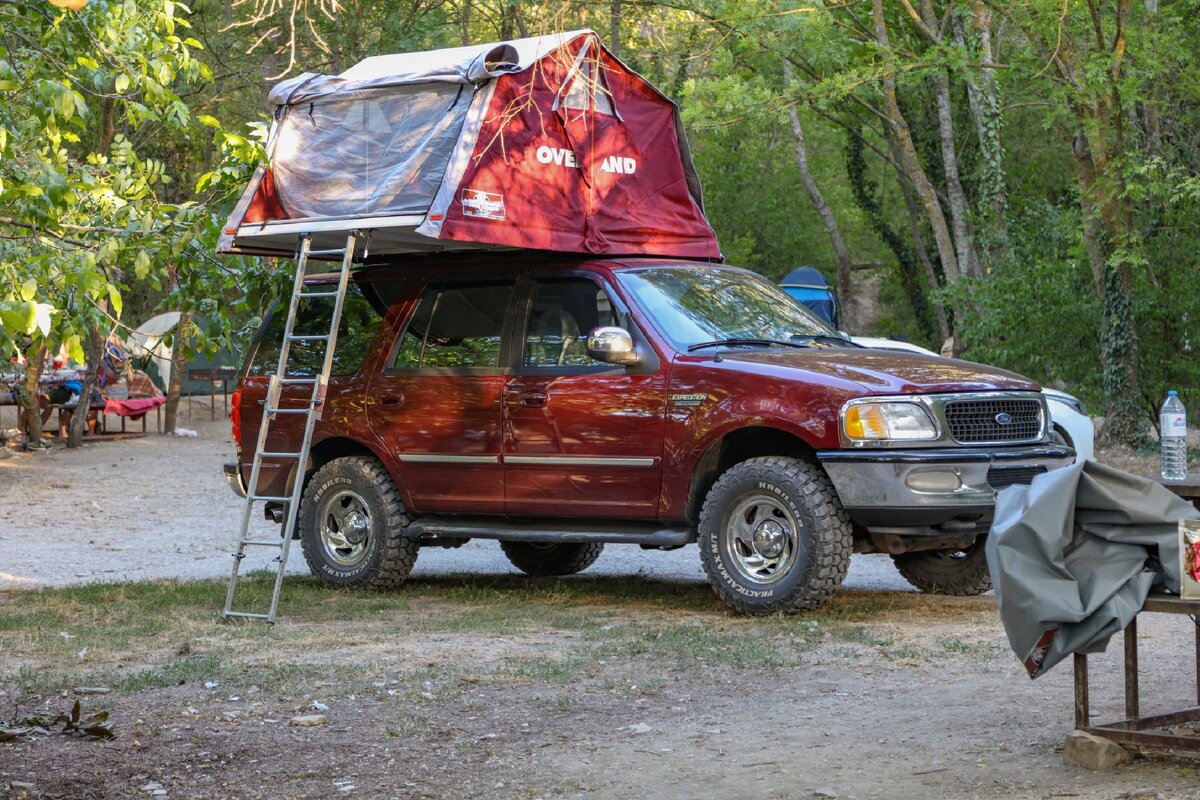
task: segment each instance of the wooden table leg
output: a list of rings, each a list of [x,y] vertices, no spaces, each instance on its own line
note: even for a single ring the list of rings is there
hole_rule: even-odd
[[[1125,697],[1126,719],[1135,722],[1139,717],[1138,655],[1137,648],[1137,619],[1135,615],[1124,631],[1125,667]]]
[[[1089,722],[1088,671],[1087,654],[1077,653],[1074,656],[1075,715],[1075,729],[1081,729],[1088,727]]]

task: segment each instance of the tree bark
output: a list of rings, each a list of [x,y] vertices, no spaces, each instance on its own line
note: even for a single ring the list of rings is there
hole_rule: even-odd
[[[789,102],[788,113],[793,135],[794,150],[802,184],[811,201],[815,207],[834,249],[837,263],[836,287],[839,306],[842,312],[840,323],[846,330],[857,331],[857,311],[854,302],[851,279],[852,259],[832,210],[819,188],[810,170],[805,138],[795,105]],[[789,62],[783,59],[783,72],[786,85],[791,86],[792,72]]]
[[[45,342],[40,342],[28,350],[26,356],[26,371],[24,383],[19,394],[20,405],[24,412],[24,425],[23,432],[26,437],[26,447],[40,445],[43,434],[43,428],[39,404],[40,386],[40,378],[48,349]]]
[[[620,35],[621,31],[622,9],[622,4],[621,0],[611,0],[610,11],[610,32],[608,46],[612,53],[619,57],[621,53],[621,40]]]
[[[1104,233],[1100,214],[1095,204],[1095,167],[1086,133],[1080,130],[1072,141],[1071,146],[1077,181],[1078,192],[1083,225],[1083,239],[1088,258],[1097,297],[1103,300],[1105,292],[1105,269],[1106,257],[1104,245]]]
[[[980,157],[980,188],[985,248],[988,255],[987,262],[980,265],[984,272],[994,263],[1008,257],[1007,206],[1007,194],[1004,169],[1004,153],[1000,135],[1002,119],[994,66],[995,60],[992,43],[992,12],[982,0],[975,0],[973,7],[973,28],[981,64],[977,79],[967,77],[968,100],[979,141]],[[963,46],[965,37],[960,19],[955,18],[956,40]]]
[[[84,433],[88,427],[87,421],[90,414],[91,400],[93,393],[99,384],[99,378],[102,365],[107,334],[98,327],[92,327],[89,332],[85,355],[87,366],[78,403],[72,413],[68,427],[67,448],[76,448],[81,446]]]
[[[966,276],[974,278],[982,277],[978,259],[971,234],[967,198],[960,178],[954,128],[950,72],[946,69],[940,69],[935,72],[932,80],[936,99],[939,141],[948,203],[950,209],[956,253],[961,271]],[[940,45],[945,39],[933,8],[932,0],[922,0],[919,26],[935,45]]]
[[[921,204],[933,233],[945,279],[950,283],[956,282],[961,273],[952,237],[936,192],[928,178],[915,147],[907,121],[901,112],[898,104],[894,70],[888,62],[883,75],[883,92],[887,122],[898,146],[901,165]],[[872,0],[875,36],[887,62],[894,59],[883,13],[882,0]]]
[[[964,275],[974,278],[982,277],[974,246],[970,236],[967,198],[960,179],[957,158],[950,92],[950,77],[948,72],[941,70],[933,78],[937,104],[940,146],[953,227],[953,233],[958,261]]]
[[[188,361],[184,355],[185,345],[192,322],[192,312],[186,311],[181,313],[174,338],[171,361],[171,375],[167,386],[166,401],[164,408],[164,431],[169,434],[177,428],[178,410],[181,399],[182,388]]]

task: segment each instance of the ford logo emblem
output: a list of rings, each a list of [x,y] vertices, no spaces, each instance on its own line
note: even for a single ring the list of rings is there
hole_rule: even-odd
[[[997,424],[1003,426],[1010,425],[1013,421],[1012,415],[1006,412],[1002,412],[995,415],[994,419]]]

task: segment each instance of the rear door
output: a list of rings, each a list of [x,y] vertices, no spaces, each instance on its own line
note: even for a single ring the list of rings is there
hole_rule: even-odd
[[[501,405],[510,337],[510,312],[516,292],[516,278],[501,279],[456,279],[428,284],[393,344],[383,368],[373,377],[368,394],[368,418],[374,431],[398,462],[401,478],[409,492],[415,512],[489,513],[502,511],[505,501],[501,463]]]
[[[514,515],[534,514],[653,519],[657,514],[662,465],[666,372],[655,358],[631,368],[600,363],[587,356],[585,346],[588,333],[597,326],[618,325],[632,330],[634,323],[617,297],[596,274],[559,272],[534,276],[525,295],[512,373],[504,393],[504,454],[507,512]]]

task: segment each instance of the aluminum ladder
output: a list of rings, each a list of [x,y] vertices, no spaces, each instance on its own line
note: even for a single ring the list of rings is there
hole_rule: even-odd
[[[292,538],[291,533],[296,527],[301,496],[304,488],[303,473],[308,460],[315,423],[321,418],[350,274],[359,242],[363,242],[363,258],[369,245],[365,232],[354,230],[349,233],[344,248],[313,250],[310,234],[301,234],[296,249],[296,270],[277,367],[269,376],[268,388],[254,453],[237,544],[223,611],[224,618],[264,619],[268,624],[274,624]],[[233,606],[242,562],[249,547],[275,548],[280,551],[275,559],[277,570],[269,609],[264,613],[234,610]],[[296,478],[289,496],[270,496],[257,493],[260,470],[264,458],[296,462]],[[334,298],[334,306],[327,334],[295,334],[297,314],[301,299]],[[324,342],[325,351],[320,372],[316,377],[297,377],[286,374],[291,347],[294,342]],[[298,451],[290,452],[265,451],[269,433],[279,416],[305,415],[305,427]],[[282,503],[285,510],[278,539],[256,539],[249,536],[254,504],[259,501]],[[336,289],[305,287],[310,257],[328,258],[334,256],[342,256]],[[311,385],[312,391],[305,406],[298,408],[280,408],[283,387],[289,385]]]

